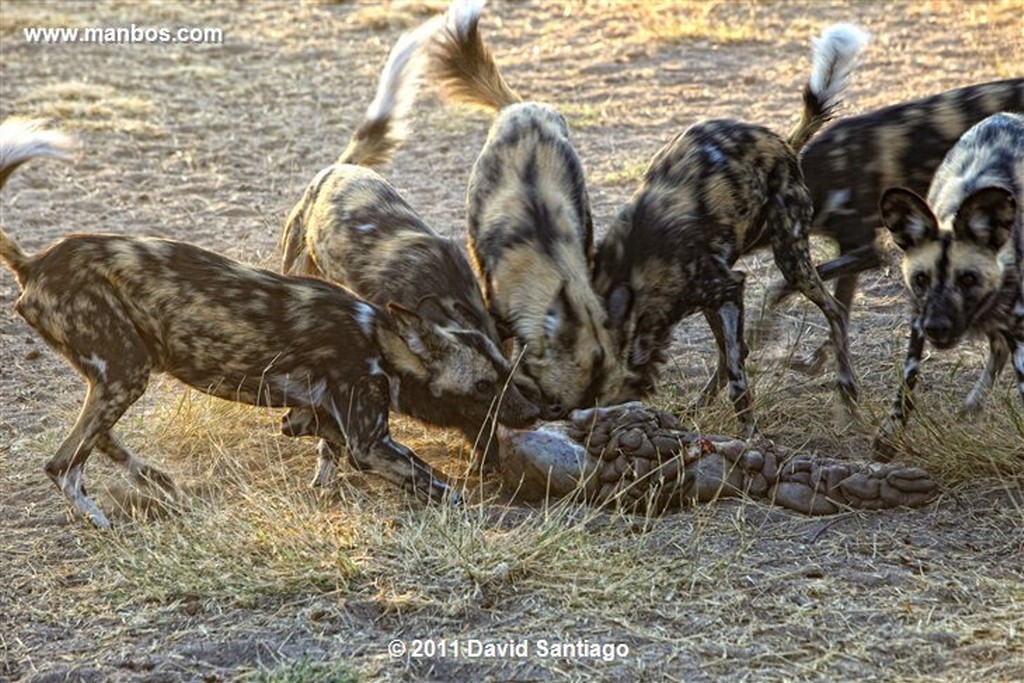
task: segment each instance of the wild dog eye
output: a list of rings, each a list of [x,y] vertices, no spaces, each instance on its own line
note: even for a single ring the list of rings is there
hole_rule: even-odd
[[[495,383],[491,381],[487,380],[480,380],[476,382],[475,388],[478,393],[483,394],[490,394],[494,393],[495,387]]]
[[[973,271],[966,271],[959,274],[957,278],[957,284],[962,289],[969,289],[979,285],[979,276]]]
[[[921,271],[913,275],[912,283],[915,288],[920,289],[924,289],[928,287],[930,283],[930,276],[927,272]]]

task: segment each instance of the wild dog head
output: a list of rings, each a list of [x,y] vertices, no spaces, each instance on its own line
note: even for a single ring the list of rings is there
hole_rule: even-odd
[[[942,350],[952,347],[993,308],[1003,289],[1008,260],[1002,252],[1011,236],[1017,208],[1013,194],[1006,187],[990,186],[973,190],[953,212],[937,217],[925,200],[911,190],[893,187],[883,194],[880,204],[881,215],[896,243],[904,252],[902,268],[904,280],[912,299],[914,316],[927,340]]]
[[[478,330],[464,328],[457,320],[447,325],[436,321],[446,319],[447,315],[437,297],[429,297],[421,301],[416,312],[391,302],[387,308],[394,326],[381,326],[377,339],[385,356],[398,373],[415,381],[393,384],[392,390],[398,402],[412,401],[416,403],[434,402],[434,408],[423,408],[427,412],[453,412],[463,421],[474,418],[482,422],[491,414],[501,423],[511,427],[524,427],[536,420],[540,411],[510,383],[511,368],[493,341]]]
[[[890,188],[881,196],[880,212],[897,245],[904,251],[903,274],[913,302],[915,323],[925,338],[940,349],[955,345],[971,328],[1006,324],[1008,298],[1016,298],[1021,266],[1013,252],[1012,237],[1021,231],[1020,205],[1024,176],[1024,116],[1004,113],[989,117],[966,132],[941,163],[929,189],[927,201],[906,188]]]

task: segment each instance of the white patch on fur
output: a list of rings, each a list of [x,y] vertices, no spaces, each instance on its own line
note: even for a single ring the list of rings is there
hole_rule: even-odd
[[[803,227],[801,221],[795,221],[793,225],[792,232],[793,236],[799,238],[803,233]]]
[[[549,309],[544,317],[543,330],[546,338],[553,338],[557,332],[561,323],[561,315],[559,311],[555,309]]]
[[[312,487],[325,488],[332,486],[335,482],[337,477],[337,467],[336,463],[340,454],[334,453],[333,450],[326,440],[321,439],[317,444],[318,460],[317,470],[311,483]]]
[[[382,369],[380,365],[379,358],[375,357],[370,357],[367,362],[369,367],[369,376],[376,376],[384,374]]]
[[[712,163],[717,165],[726,162],[726,157],[718,147],[708,143],[704,143],[701,147],[704,152],[709,158]]]
[[[293,380],[290,375],[286,375],[282,378],[275,378],[273,382],[277,385],[277,389],[287,397],[301,400],[312,406],[317,406],[322,404],[327,392],[327,380],[322,378],[311,385],[306,381]]]
[[[373,334],[375,311],[373,307],[361,301],[355,303],[355,317],[356,321],[364,335],[368,338],[372,338]]]
[[[903,374],[903,380],[906,384],[910,377],[914,375],[917,371],[919,366],[919,361],[916,359],[910,359],[905,366]]]
[[[100,357],[94,352],[89,359],[80,356],[80,362],[84,365],[94,368],[102,381],[107,381],[107,370],[108,366],[106,361]]]
[[[851,191],[848,187],[843,189],[830,191],[826,199],[822,212],[826,214],[834,213],[850,199]]]
[[[373,232],[377,227],[373,224],[369,223],[365,223],[357,226],[357,230],[362,233],[368,233]]]
[[[478,21],[483,9],[486,0],[454,0],[450,6],[448,13],[447,27],[463,40],[466,37],[471,27]]]
[[[83,471],[81,466],[74,466],[57,479],[58,485],[65,496],[74,506],[78,514],[86,519],[96,526],[105,529],[110,529],[109,521],[92,500],[85,495],[83,487]]]
[[[849,23],[839,23],[830,26],[824,30],[820,38],[814,39],[812,55],[813,63],[809,86],[811,90],[821,102],[826,112],[838,105],[840,95],[847,86],[856,56],[868,42],[870,35],[857,26]]]

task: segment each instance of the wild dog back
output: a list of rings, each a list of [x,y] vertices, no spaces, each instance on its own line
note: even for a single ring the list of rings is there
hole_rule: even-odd
[[[523,349],[522,376],[543,398],[547,417],[556,417],[572,408],[591,405],[603,394],[606,383],[620,384],[621,373],[606,326],[606,312],[592,289],[589,274],[593,251],[593,230],[582,165],[568,138],[568,127],[562,115],[547,105],[524,101],[505,84],[496,62],[477,31],[482,2],[453,2],[446,27],[433,46],[429,72],[448,100],[483,107],[497,114],[484,146],[475,162],[467,193],[469,247],[482,280],[485,298],[502,334],[512,336]]]
[[[839,386],[845,403],[852,409],[857,391],[848,349],[845,320],[840,305],[825,291],[810,260],[807,234],[812,208],[795,153],[834,112],[855,58],[868,36],[852,25],[840,24],[828,28],[814,45],[812,71],[804,90],[802,118],[786,140],[764,127],[731,120],[714,120],[694,125],[671,140],[655,156],[638,189],[623,208],[599,246],[594,269],[595,288],[606,303],[621,362],[627,367],[627,377],[613,401],[637,398],[651,391],[657,371],[664,359],[674,325],[683,317],[700,309],[711,328],[719,351],[718,365],[697,403],[706,404],[727,381],[735,411],[749,432],[755,429],[744,365],[747,351],[743,337],[744,273],[732,268],[741,255],[771,243],[776,263],[788,281],[821,309],[827,320],[836,350]]]
[[[840,255],[836,260],[822,265],[820,271],[825,279],[838,278],[835,295],[848,312],[852,304],[859,272],[877,267],[881,261],[875,247],[876,234],[883,224],[878,208],[879,199],[886,188],[896,186],[908,188],[923,196],[927,192],[934,173],[947,153],[967,130],[987,117],[1001,111],[1024,112],[1024,77],[967,86],[913,101],[885,107],[857,116],[844,117],[824,130],[805,147],[801,155],[801,163],[815,208],[812,232],[824,235],[838,243]]]

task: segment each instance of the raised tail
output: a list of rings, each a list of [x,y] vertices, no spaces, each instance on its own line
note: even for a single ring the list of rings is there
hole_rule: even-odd
[[[480,107],[492,111],[498,111],[505,107],[522,101],[521,97],[506,83],[490,50],[480,36],[478,24],[485,0],[454,0],[448,9],[446,23],[429,47],[428,78],[440,87],[442,95],[446,101]]]
[[[812,54],[813,64],[810,78],[803,91],[804,108],[801,119],[789,136],[789,144],[798,152],[823,125],[832,118],[836,109],[841,102],[841,96],[847,85],[856,57],[869,40],[869,35],[857,26],[847,23],[840,23],[829,26],[815,41]]]
[[[381,73],[374,99],[368,107],[363,119],[351,137],[346,148],[338,158],[338,162],[371,167],[381,166],[391,160],[408,135],[408,118],[422,82],[423,60],[419,51],[425,42],[438,32],[444,21],[443,16],[436,16],[417,28],[402,35],[393,47]]]
[[[41,120],[12,119],[0,124],[0,189],[4,186],[10,176],[18,166],[32,158],[41,156],[66,157],[72,145],[71,139],[63,133],[53,130],[46,130]],[[23,284],[30,259],[4,231],[0,228],[0,257],[16,275],[19,282]]]

